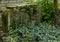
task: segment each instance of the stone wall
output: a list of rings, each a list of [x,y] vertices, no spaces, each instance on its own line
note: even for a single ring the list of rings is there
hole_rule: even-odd
[[[36,22],[40,22],[40,15],[37,9],[37,5],[25,5],[23,6],[15,7],[11,8],[10,6],[10,14],[9,12],[10,16],[10,21],[13,25],[14,21],[15,23],[16,24],[26,23],[34,21]]]
[[[10,6],[14,6],[23,4],[25,2],[30,2],[32,0],[1,0],[0,3],[0,8],[3,7]]]

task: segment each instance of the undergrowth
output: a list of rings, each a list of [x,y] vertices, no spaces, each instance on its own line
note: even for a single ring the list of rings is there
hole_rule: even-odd
[[[32,22],[33,23],[25,24],[16,25],[15,28],[13,26],[9,28],[9,36],[14,40],[11,42],[59,42],[60,40],[60,28],[57,26],[52,25],[45,23],[36,24]]]

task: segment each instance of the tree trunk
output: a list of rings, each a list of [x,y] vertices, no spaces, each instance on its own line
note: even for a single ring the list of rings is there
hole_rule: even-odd
[[[58,5],[57,0],[54,0],[54,8],[55,12],[54,19],[54,23],[55,25],[59,23],[57,23],[58,21],[58,7],[57,9]]]

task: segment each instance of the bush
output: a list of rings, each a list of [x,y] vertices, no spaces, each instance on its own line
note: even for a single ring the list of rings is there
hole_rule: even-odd
[[[42,21],[45,21],[49,23],[53,22],[54,14],[54,7],[53,3],[47,0],[43,0],[41,3],[41,13]]]
[[[34,2],[38,4],[39,9],[41,12],[41,22],[45,22],[52,23],[53,22],[54,14],[54,6],[51,0],[35,0]]]

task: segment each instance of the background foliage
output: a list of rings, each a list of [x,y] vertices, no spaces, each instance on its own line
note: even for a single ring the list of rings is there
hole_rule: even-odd
[[[40,9],[41,13],[41,20],[42,22],[46,22],[50,23],[53,22],[54,14],[54,6],[51,0],[36,0],[36,3],[39,4]]]

